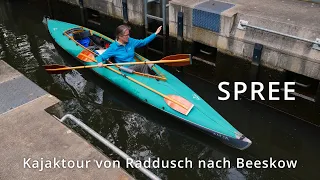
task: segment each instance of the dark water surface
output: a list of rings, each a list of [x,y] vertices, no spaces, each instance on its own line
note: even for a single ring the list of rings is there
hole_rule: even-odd
[[[49,13],[46,1],[8,1],[0,0],[0,57],[41,87],[62,101],[53,111],[61,116],[66,113],[70,113],[79,118],[85,123],[120,148],[130,156],[137,159],[144,160],[148,158],[159,158],[165,160],[177,160],[187,158],[193,161],[195,167],[198,160],[218,160],[225,158],[231,161],[231,168],[227,169],[209,168],[165,169],[150,169],[162,179],[197,179],[201,180],[226,179],[319,179],[320,175],[319,168],[319,139],[320,135],[319,128],[276,110],[255,102],[249,101],[244,98],[239,101],[218,101],[217,98],[220,93],[215,85],[190,75],[177,75],[185,83],[196,92],[241,132],[254,142],[249,149],[242,151],[230,148],[211,137],[179,121],[137,101],[132,97],[88,70],[71,71],[62,75],[48,75],[41,66],[45,64],[64,64],[72,66],[78,65],[75,60],[54,43],[42,22],[43,16]],[[241,157],[252,160],[272,158],[278,160],[298,160],[298,167],[294,169],[276,169],[236,168],[236,159]],[[69,122],[68,125],[83,136],[113,159],[122,159],[107,148],[103,146],[93,138]],[[75,23],[81,23],[77,8],[64,14],[63,8],[69,9],[61,5],[61,9],[56,11],[56,15],[59,19]],[[110,36],[117,24],[115,21],[100,31]],[[137,170],[128,169],[129,173],[140,179],[147,179],[144,175]],[[141,31],[133,31],[133,36],[141,36]],[[236,68],[232,73],[238,77]],[[320,117],[318,113],[315,117]]]

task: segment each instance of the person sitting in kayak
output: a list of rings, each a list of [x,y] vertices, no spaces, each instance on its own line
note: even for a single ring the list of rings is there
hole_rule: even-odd
[[[136,39],[129,37],[130,31],[131,30],[130,26],[125,25],[121,25],[116,28],[116,41],[113,42],[106,51],[105,51],[100,55],[96,57],[99,67],[102,67],[103,63],[111,57],[114,57],[114,59],[116,63],[120,63],[135,62],[134,55],[135,57],[135,48],[143,47],[144,46],[151,42],[161,30],[162,26],[158,27],[158,28],[155,33],[152,34],[144,39]],[[150,73],[149,74],[153,71],[151,71],[152,64],[141,64],[137,65],[133,65],[129,66],[126,67],[138,72],[146,73]]]

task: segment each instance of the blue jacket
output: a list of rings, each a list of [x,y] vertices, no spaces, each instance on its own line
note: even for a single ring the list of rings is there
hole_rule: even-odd
[[[96,59],[98,63],[101,62],[106,63],[104,62],[110,58],[110,57],[114,57],[116,63],[133,62],[134,62],[135,48],[143,47],[144,46],[151,42],[156,36],[156,34],[154,33],[144,39],[140,40],[132,38],[129,38],[128,43],[124,45],[119,44],[117,41],[114,41],[105,52],[100,55],[96,57]]]

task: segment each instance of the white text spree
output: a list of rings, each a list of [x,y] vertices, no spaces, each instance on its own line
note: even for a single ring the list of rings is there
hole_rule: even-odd
[[[262,92],[264,89],[264,85],[260,82],[251,82],[251,94],[250,99],[252,100],[256,100],[257,95],[261,100],[266,100],[264,96],[263,97]],[[268,100],[280,100],[280,97],[276,97],[273,93],[279,93],[280,89],[276,87],[278,86],[279,88],[280,82],[269,82],[268,97],[267,101]],[[295,82],[284,82],[283,92],[284,94],[284,100],[295,100],[295,97],[291,96],[289,96],[289,93],[295,93],[295,89],[291,86],[295,86]],[[234,100],[239,100],[239,95],[245,93],[248,89],[246,84],[243,82],[234,82]],[[222,100],[222,101],[231,99],[230,98],[230,92],[227,90],[223,88],[230,85],[230,83],[228,82],[220,82],[218,86],[219,90],[225,94],[225,96],[221,97],[219,95],[218,100]]]

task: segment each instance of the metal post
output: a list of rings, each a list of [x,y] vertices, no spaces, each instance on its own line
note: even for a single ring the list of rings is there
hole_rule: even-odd
[[[255,43],[254,48],[252,60],[252,63],[254,63],[258,65],[260,65],[261,58],[262,54],[263,45],[258,43]]]
[[[259,72],[259,68],[261,63],[261,57],[262,53],[263,45],[256,43],[255,44],[253,52],[252,61],[249,73],[250,75],[250,81],[257,81]]]
[[[166,3],[167,5],[167,0],[162,0],[161,9],[162,7],[162,22],[163,26],[162,24],[163,28],[163,55],[166,56],[167,54],[167,15],[166,10],[167,8]]]
[[[183,34],[183,12],[178,12],[177,18],[178,22],[177,31],[177,41],[178,39],[177,46],[178,46],[177,48],[180,54],[181,52],[182,54],[182,50]]]
[[[120,156],[126,160],[128,159],[133,160],[133,164],[139,168],[137,168],[147,176],[153,180],[161,180],[161,179],[151,172],[143,167],[140,168],[132,158],[125,153],[117,147],[103,137],[85,124],[81,121],[72,115],[71,114],[67,114],[61,118],[60,121],[63,122],[68,118],[69,118],[78,125],[85,130],[90,134],[100,141],[102,143],[115,152]]]
[[[126,24],[128,21],[128,15],[127,4],[127,0],[122,0],[123,10],[123,19]]]
[[[149,36],[148,35],[148,9],[147,11],[148,4],[148,0],[143,0],[144,4],[144,17],[145,33],[145,37]],[[148,44],[145,49],[144,47],[144,50],[145,56],[148,56]]]
[[[166,24],[167,26],[166,20],[166,16],[167,18],[166,13],[166,1],[168,0],[161,0],[162,4],[161,3],[162,7],[162,12],[163,26],[163,35],[165,36],[167,34],[166,31]]]
[[[148,0],[144,0],[144,21],[146,33],[148,30],[148,22],[147,13],[148,15],[147,8]]]
[[[177,32],[178,38],[183,39],[183,26],[184,26],[183,22],[184,24],[183,19],[183,12],[178,12],[177,19],[178,19],[178,23]]]
[[[86,26],[84,12],[83,4],[83,0],[79,0],[80,12],[81,22],[83,26]]]
[[[183,12],[179,11],[177,15],[177,49],[178,53],[183,53],[183,28],[184,24],[183,19]],[[184,70],[183,66],[179,67],[176,69],[181,72],[184,72]]]

